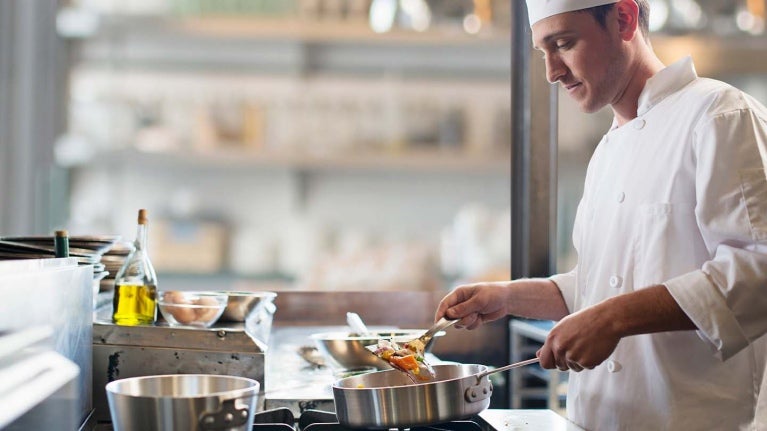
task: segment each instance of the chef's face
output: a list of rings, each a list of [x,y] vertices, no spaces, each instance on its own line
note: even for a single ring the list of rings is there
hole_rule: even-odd
[[[532,31],[534,47],[543,53],[546,66],[547,80],[552,83],[558,82],[579,105],[584,112],[594,112],[620,98],[623,88],[622,83],[627,67],[621,47],[621,39],[616,29],[617,25],[611,17],[615,13],[614,9],[608,16],[606,29],[599,25],[591,14],[582,12],[572,12],[555,15],[535,23],[532,27]]]

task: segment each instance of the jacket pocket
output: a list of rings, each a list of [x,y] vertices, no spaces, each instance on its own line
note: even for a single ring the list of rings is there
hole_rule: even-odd
[[[741,191],[744,203],[746,207],[750,225],[752,239],[759,241],[767,240],[767,177],[764,169],[748,169],[740,171]]]
[[[701,254],[706,252],[696,223],[694,205],[685,203],[653,203],[639,206],[639,215],[640,226],[638,230],[637,246],[634,273],[635,281],[635,290],[661,283],[673,277],[695,269],[702,258]]]

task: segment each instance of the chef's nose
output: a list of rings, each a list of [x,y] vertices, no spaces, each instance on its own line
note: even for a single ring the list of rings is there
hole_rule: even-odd
[[[546,75],[548,82],[555,83],[561,79],[566,73],[566,67],[557,54],[552,54],[546,56],[544,60],[546,67]]]

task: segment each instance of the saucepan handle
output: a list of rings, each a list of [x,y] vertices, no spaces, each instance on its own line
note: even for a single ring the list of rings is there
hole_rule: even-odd
[[[246,400],[256,395],[248,395],[250,396],[223,400],[221,403],[219,410],[212,412],[208,411],[201,413],[198,419],[201,431],[212,431],[229,429],[241,426],[246,424],[250,414],[249,407],[239,408],[235,405],[237,400]]]

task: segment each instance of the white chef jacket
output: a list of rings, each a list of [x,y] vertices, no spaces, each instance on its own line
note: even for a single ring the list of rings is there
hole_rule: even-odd
[[[767,109],[747,95],[722,82],[698,77],[689,57],[667,67],[648,80],[639,100],[638,117],[618,128],[615,121],[594,152],[587,171],[583,196],[578,208],[572,236],[579,261],[572,272],[551,277],[560,289],[570,312],[576,311],[615,296],[662,283],[699,329],[624,337],[608,360],[591,370],[570,374],[567,405],[568,418],[588,430],[723,430],[756,429],[753,422],[765,359],[767,317]]]

